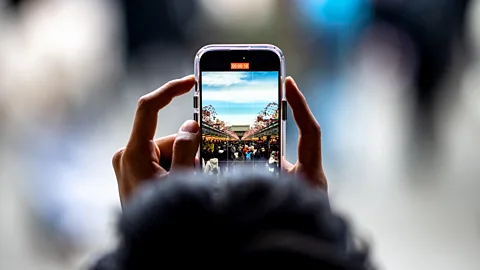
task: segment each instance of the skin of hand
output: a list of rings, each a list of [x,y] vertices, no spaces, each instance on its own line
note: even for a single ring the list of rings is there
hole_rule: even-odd
[[[112,161],[117,180],[120,198],[122,203],[129,198],[142,182],[165,179],[169,173],[194,171],[195,166],[198,162],[196,155],[201,138],[200,129],[198,123],[192,120],[188,120],[182,125],[177,133],[157,139],[153,138],[157,127],[158,112],[172,101],[174,97],[182,95],[190,91],[196,83],[193,74],[183,78],[171,81],[139,99],[132,130],[128,143],[114,154]],[[287,101],[292,109],[295,120],[299,130],[298,159],[294,165],[283,159],[283,166],[286,172],[300,175],[304,179],[313,186],[327,191],[327,181],[322,165],[321,142],[321,131],[318,123],[309,108],[305,98],[296,85],[292,78],[288,77],[285,82]]]

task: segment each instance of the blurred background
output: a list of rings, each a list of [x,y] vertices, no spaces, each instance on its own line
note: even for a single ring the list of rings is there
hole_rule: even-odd
[[[198,48],[211,43],[270,43],[282,48],[287,60],[287,73],[293,76],[304,93],[323,130],[324,159],[333,205],[354,223],[357,231],[370,241],[375,261],[383,269],[480,269],[480,79],[480,0],[474,0],[277,0],[121,0],[0,0],[0,269],[77,269],[115,244],[114,220],[120,211],[116,182],[111,163],[112,154],[125,144],[129,135],[138,98],[172,79],[193,73],[193,60]],[[192,114],[192,93],[174,100],[160,115],[157,136],[174,133]],[[290,112],[287,127],[287,158],[296,160],[297,131]]]

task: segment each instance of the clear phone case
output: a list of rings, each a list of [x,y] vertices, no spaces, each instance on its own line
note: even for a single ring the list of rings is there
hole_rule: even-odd
[[[194,72],[197,83],[198,84],[200,76],[200,61],[203,54],[210,51],[241,50],[258,50],[271,51],[278,55],[281,65],[280,69],[281,93],[281,101],[279,105],[280,109],[279,115],[280,131],[280,148],[282,160],[280,163],[283,170],[284,165],[283,159],[284,161],[286,158],[286,149],[285,145],[286,139],[286,117],[287,113],[285,110],[287,109],[285,95],[285,80],[286,76],[285,59],[283,52],[275,45],[267,44],[212,44],[202,47],[196,54],[194,62]],[[194,102],[196,103],[194,107],[194,115],[197,115],[198,121],[200,121],[201,113],[199,95],[200,87],[197,85],[194,92]],[[200,161],[200,167],[203,168],[200,158],[200,147],[196,154]]]

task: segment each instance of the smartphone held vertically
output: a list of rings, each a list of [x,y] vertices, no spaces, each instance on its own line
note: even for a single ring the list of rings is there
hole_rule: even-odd
[[[194,119],[200,123],[202,137],[198,153],[202,173],[223,176],[232,173],[239,173],[256,171],[270,173],[278,176],[282,168],[282,159],[285,155],[284,138],[285,134],[286,106],[284,85],[285,73],[285,62],[283,54],[275,45],[208,45],[199,50],[195,59],[195,74],[197,81],[194,97]]]

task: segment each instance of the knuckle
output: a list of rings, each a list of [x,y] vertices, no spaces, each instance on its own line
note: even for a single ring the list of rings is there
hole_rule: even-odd
[[[141,108],[146,108],[148,106],[149,100],[148,96],[144,95],[145,96],[140,97],[137,103],[137,107],[140,109]]]
[[[176,139],[173,147],[173,151],[175,158],[188,156],[192,155],[192,159],[195,154],[197,150],[198,146],[194,137],[189,134],[179,134]]]
[[[165,86],[161,87],[164,89],[168,89],[172,88],[176,85],[176,81],[174,80],[170,81],[169,81],[163,85]]]
[[[117,150],[114,154],[112,158],[112,163],[115,168],[117,168],[119,165],[122,157],[125,151],[125,148],[120,148],[122,149]]]
[[[318,122],[316,122],[312,124],[311,127],[311,132],[315,135],[320,136],[321,134],[321,128]]]
[[[165,85],[166,88],[170,88],[174,86],[175,82],[176,81],[168,81]]]
[[[195,139],[191,134],[179,133],[175,139],[175,145],[176,147],[180,146],[184,147],[182,146],[193,144]]]

